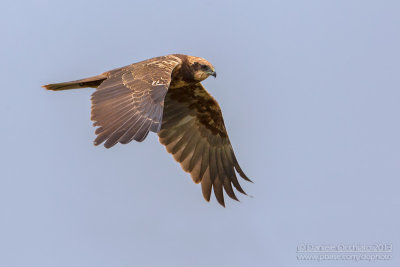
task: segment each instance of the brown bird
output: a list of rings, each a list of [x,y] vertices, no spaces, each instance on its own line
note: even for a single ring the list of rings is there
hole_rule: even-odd
[[[239,184],[235,171],[245,180],[251,181],[244,173],[240,167],[236,158],[225,127],[221,111],[217,102],[205,89],[200,82],[212,75],[216,77],[215,69],[207,60],[198,57],[176,54],[150,59],[112,70],[99,75],[75,81],[44,85],[46,89],[54,91],[89,87],[97,88],[91,98],[92,105],[91,112],[91,118],[97,128],[95,132],[97,136],[93,144],[98,145],[104,142],[104,147],[109,148],[118,143],[126,144],[133,140],[140,142],[144,140],[150,131],[158,133],[159,140],[181,165],[184,171],[189,172],[195,183],[201,183],[203,197],[209,202],[212,188],[219,203],[224,206],[223,188],[229,197],[238,201],[231,184],[241,193],[246,194]]]

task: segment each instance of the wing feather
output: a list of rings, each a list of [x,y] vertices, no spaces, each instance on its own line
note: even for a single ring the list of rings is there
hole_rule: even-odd
[[[193,154],[197,143],[196,140],[198,138],[197,135],[195,128],[194,129],[192,137],[190,134],[189,138],[190,138],[185,147],[179,160],[177,161],[182,162],[192,153]],[[189,166],[187,166],[187,171],[189,168]]]
[[[210,147],[207,143],[204,146],[203,153],[201,161],[200,170],[199,174],[198,179],[201,180],[203,176],[207,169],[209,169]]]
[[[205,145],[201,142],[199,142],[196,147],[196,150],[190,162],[189,171],[191,175],[192,179],[196,184],[201,182],[202,175],[201,177],[200,175],[201,173],[202,159],[205,148]]]
[[[215,194],[217,200],[221,205],[225,207],[223,192],[223,189],[221,180],[216,178],[213,183],[214,194]]]
[[[210,174],[211,182],[214,182],[218,177],[218,173],[217,164],[216,160],[217,160],[215,156],[216,152],[216,148],[214,146],[210,146],[209,149],[209,158],[208,165],[210,170]]]
[[[210,176],[210,170],[208,167],[204,174],[204,177],[202,177],[201,185],[203,196],[204,197],[206,201],[210,201],[211,194],[212,188],[212,184]]]

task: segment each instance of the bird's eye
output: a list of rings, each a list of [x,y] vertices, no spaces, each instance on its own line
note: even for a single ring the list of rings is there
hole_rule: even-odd
[[[203,70],[207,70],[208,68],[208,66],[206,65],[201,65],[201,69]]]

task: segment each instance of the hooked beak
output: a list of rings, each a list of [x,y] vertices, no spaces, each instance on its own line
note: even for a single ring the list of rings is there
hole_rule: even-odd
[[[217,75],[215,71],[213,71],[209,73],[211,74],[209,75],[214,76],[215,79]]]

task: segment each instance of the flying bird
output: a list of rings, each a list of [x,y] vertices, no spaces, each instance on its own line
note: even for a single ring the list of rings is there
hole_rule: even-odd
[[[224,190],[231,199],[238,200],[234,192],[232,185],[241,193],[246,194],[238,182],[235,171],[244,179],[251,182],[241,169],[236,158],[225,127],[220,107],[215,99],[206,90],[200,82],[211,76],[216,77],[215,67],[206,60],[199,57],[178,54],[174,54],[150,59],[105,72],[99,75],[74,81],[44,85],[46,89],[55,91],[91,87],[97,88],[91,97],[91,119],[96,127],[94,145],[98,145],[104,142],[104,147],[109,148],[118,143],[126,144],[134,140],[140,142],[144,140],[150,131],[158,133],[160,143],[166,146],[166,150],[173,155],[174,159],[180,163],[183,170],[190,173],[194,183],[201,183],[202,192],[205,199],[209,202],[212,189],[218,202],[224,207]]]

